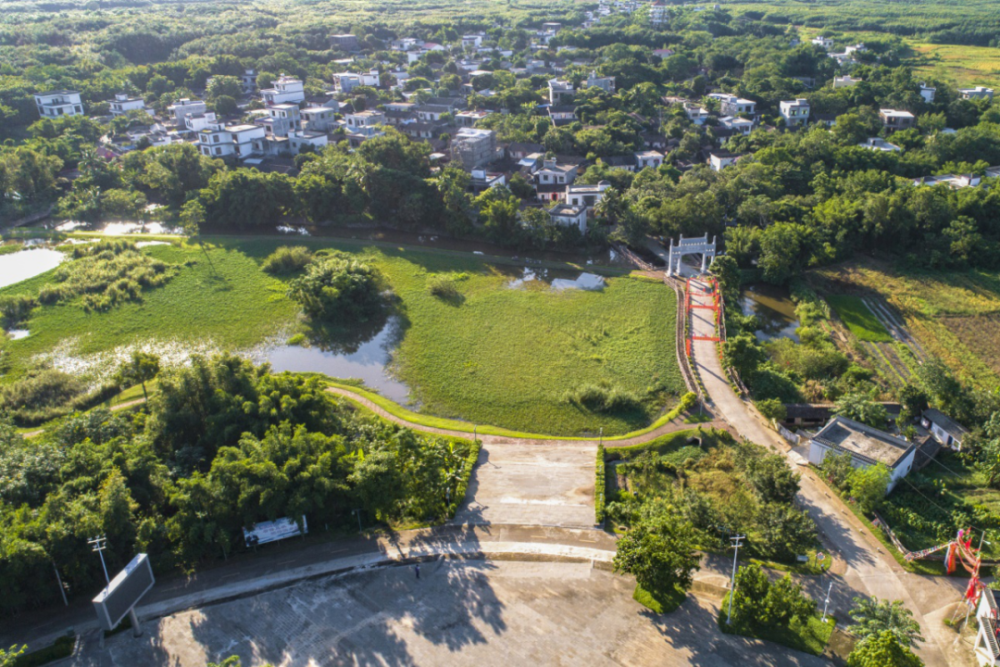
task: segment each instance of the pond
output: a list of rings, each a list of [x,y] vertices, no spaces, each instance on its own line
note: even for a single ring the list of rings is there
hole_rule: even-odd
[[[740,302],[743,314],[757,316],[761,326],[754,334],[761,342],[786,337],[798,343],[798,337],[795,332],[800,324],[795,313],[795,305],[786,289],[768,285],[753,285],[742,291]]]
[[[315,372],[342,379],[360,379],[370,388],[387,398],[401,404],[407,404],[409,397],[409,387],[391,375],[390,369],[393,354],[403,336],[403,327],[400,317],[393,315],[372,325],[326,337],[318,336],[320,342],[312,342],[308,346],[286,345],[274,346],[264,351],[263,359],[270,363],[274,371]]]
[[[531,287],[546,287],[555,291],[561,291],[569,289],[600,290],[605,287],[605,280],[602,276],[592,273],[558,269],[548,269],[536,267],[528,267],[518,268],[496,266],[497,271],[513,276],[507,284],[509,289],[525,289]]]
[[[66,257],[64,253],[49,248],[34,248],[0,256],[0,288],[15,284],[46,272],[58,266]]]

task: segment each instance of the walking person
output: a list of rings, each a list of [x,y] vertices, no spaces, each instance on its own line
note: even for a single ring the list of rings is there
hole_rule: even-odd
[[[414,567],[416,578],[418,581],[420,578],[420,569],[419,564],[415,564],[415,569]]]

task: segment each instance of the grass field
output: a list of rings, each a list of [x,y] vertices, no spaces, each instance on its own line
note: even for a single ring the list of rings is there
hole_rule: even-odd
[[[1000,312],[1000,274],[981,271],[951,272],[922,272],[906,270],[873,260],[861,260],[816,271],[809,279],[824,290],[864,289],[879,293],[903,316],[908,328],[928,353],[939,357],[967,381],[992,391],[1000,380],[1000,368],[994,350],[1000,349],[1000,327],[994,326],[995,319]]]
[[[1000,48],[913,42],[910,46],[918,57],[914,60],[916,74],[924,75],[946,81],[957,87],[970,87],[982,85],[996,89],[1000,84]]]
[[[828,295],[826,299],[830,305],[848,328],[859,340],[871,342],[890,342],[894,340],[886,329],[865,304],[860,297],[847,295]]]
[[[394,371],[409,386],[421,413],[529,432],[564,435],[603,432],[609,436],[647,427],[684,388],[674,350],[674,294],[660,283],[622,276],[609,278],[603,291],[551,290],[543,283],[530,283],[523,289],[508,289],[508,282],[522,275],[524,267],[469,254],[337,240],[297,239],[293,243],[355,252],[377,266],[387,277],[397,300],[404,333],[394,358]],[[38,308],[28,323],[30,337],[6,343],[6,366],[13,378],[35,363],[49,361],[74,372],[109,373],[136,345],[160,353],[167,361],[180,360],[192,351],[247,350],[279,335],[284,338],[309,329],[285,294],[286,282],[259,271],[259,262],[284,241],[279,239],[207,238],[205,249],[177,244],[145,248],[146,253],[182,268],[166,286],[145,292],[142,303],[126,303],[106,313],[87,313],[74,303]],[[614,388],[642,400],[639,408],[617,412],[592,412],[568,401],[565,394],[588,385]],[[457,275],[458,299],[442,299],[429,293],[428,282],[438,274]],[[46,274],[3,290],[0,294],[34,293],[53,276]]]

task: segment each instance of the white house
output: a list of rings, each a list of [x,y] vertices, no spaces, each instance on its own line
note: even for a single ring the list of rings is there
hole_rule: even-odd
[[[345,114],[344,118],[348,128],[355,129],[355,128],[376,126],[385,124],[385,114],[380,111],[374,110],[363,111]]]
[[[689,120],[690,120],[697,125],[703,125],[710,115],[709,111],[700,105],[691,103],[685,103],[683,106],[685,113]]]
[[[287,137],[291,131],[301,130],[302,124],[301,114],[298,106],[293,104],[279,104],[267,108],[268,116],[256,119],[254,123],[265,128],[266,137]]]
[[[976,617],[979,627],[974,650],[979,667],[995,667],[1000,664],[1000,642],[998,642],[998,628],[1000,624],[997,604],[994,593],[990,588],[984,587],[981,592],[976,610]]]
[[[543,185],[568,185],[573,183],[577,174],[577,167],[574,165],[559,165],[555,159],[544,159],[542,166],[534,173],[535,183]]]
[[[636,170],[639,171],[647,167],[655,169],[661,166],[664,160],[664,154],[654,150],[635,152],[636,166]]]
[[[733,132],[747,136],[753,131],[754,122],[748,119],[736,117],[727,116],[719,119],[720,126]]]
[[[719,100],[721,113],[727,116],[736,116],[740,114],[750,115],[751,116],[755,114],[756,102],[752,100],[737,97],[739,96],[722,93],[714,93],[709,95],[710,98]]]
[[[834,77],[833,84],[833,88],[836,89],[852,87],[863,81],[862,79],[855,78],[849,75],[844,75],[846,76]]]
[[[464,35],[461,37],[463,48],[473,49],[481,46],[484,36],[481,34],[472,34],[468,35]]]
[[[336,90],[342,93],[348,93],[360,86],[368,86],[377,88],[381,86],[380,74],[377,69],[373,69],[366,73],[344,72],[334,74],[333,78]]]
[[[217,117],[215,112],[205,112],[203,113],[193,114],[189,113],[184,118],[184,127],[189,131],[198,132],[211,125],[217,124]]]
[[[41,118],[54,118],[62,116],[71,116],[80,115],[84,113],[79,91],[62,90],[33,95]]]
[[[568,185],[566,188],[566,195],[565,200],[568,205],[575,207],[584,207],[587,211],[588,215],[593,211],[593,207],[602,199],[605,191],[610,187],[610,183],[606,181],[601,181],[596,185]]]
[[[574,226],[578,228],[581,233],[585,233],[587,225],[587,208],[583,206],[574,206],[566,204],[557,204],[548,211],[551,221],[555,224],[565,226]]]
[[[117,116],[126,114],[130,111],[137,110],[145,110],[145,105],[144,100],[140,97],[133,98],[123,93],[119,93],[115,95],[115,99],[110,102],[110,111],[113,116]]]
[[[780,115],[785,120],[786,126],[791,128],[801,126],[807,124],[810,112],[810,106],[808,100],[803,98],[799,98],[794,101],[780,101]]]
[[[931,103],[934,101],[936,93],[936,88],[929,86],[925,83],[921,83],[919,87],[919,93],[926,103]]]
[[[957,451],[961,450],[963,440],[968,433],[967,429],[940,411],[929,407],[922,412],[921,425],[928,430],[935,440],[945,446]]]
[[[916,449],[915,445],[903,439],[880,430],[841,416],[835,416],[810,440],[809,463],[820,466],[828,452],[849,453],[854,467],[867,467],[881,462],[890,469],[891,477],[887,491],[891,491],[898,481],[906,476],[912,468]]]
[[[571,83],[567,81],[556,79],[548,80],[549,96],[549,100],[550,104],[558,106],[564,103],[567,99],[571,100],[575,93],[575,89]]]
[[[287,136],[290,152],[294,155],[298,155],[306,146],[311,147],[317,151],[328,144],[328,138],[327,134],[323,132],[307,131],[300,131],[289,132],[288,138]]]
[[[742,155],[732,153],[727,151],[715,150],[709,154],[708,164],[713,171],[719,172],[726,167],[735,164]]]
[[[174,115],[177,126],[185,126],[185,116],[203,114],[207,111],[207,106],[205,102],[200,100],[192,100],[188,98],[182,98],[173,104],[167,107],[168,112]]]
[[[330,99],[322,105],[316,106],[310,106],[301,110],[302,127],[307,130],[319,132],[326,132],[333,128],[336,123],[336,114],[339,109],[339,102],[333,99]]]
[[[615,90],[615,77],[601,77],[597,76],[596,71],[592,71],[586,80],[585,87],[597,87],[609,94],[614,94]]]
[[[257,72],[253,69],[245,69],[244,73],[240,76],[241,84],[244,94],[252,93],[257,87],[256,81],[257,77]]]
[[[831,49],[834,45],[834,39],[822,36],[817,36],[811,40],[811,44],[815,45],[827,50]]]
[[[278,79],[272,82],[273,88],[260,90],[265,105],[270,106],[278,104],[298,104],[305,100],[304,84],[300,79],[282,74]]]
[[[977,86],[974,88],[959,89],[959,93],[963,99],[985,99],[992,100],[994,93],[993,89],[988,88],[981,86]]]
[[[879,137],[874,137],[866,140],[866,141],[859,144],[861,147],[876,151],[887,152],[899,152],[901,148]]]
[[[234,157],[241,159],[251,156],[260,152],[254,145],[255,141],[264,139],[266,133],[264,127],[257,125],[243,125],[225,126],[219,124],[207,127],[199,132],[199,147],[203,155],[211,157]]]

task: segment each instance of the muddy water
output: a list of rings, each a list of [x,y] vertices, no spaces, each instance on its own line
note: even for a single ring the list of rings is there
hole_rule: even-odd
[[[744,290],[741,295],[740,303],[744,315],[756,315],[762,326],[754,333],[761,342],[786,337],[798,343],[798,337],[795,332],[799,325],[799,321],[795,314],[795,304],[791,299],[787,290],[769,285],[754,285]]]
[[[409,401],[409,387],[394,377],[390,371],[393,353],[398,346],[404,333],[401,321],[397,316],[391,316],[379,323],[347,332],[339,332],[328,337],[317,335],[307,346],[291,345],[281,345],[268,348],[263,355],[275,371],[315,372],[342,379],[360,379],[369,387],[385,397],[404,405]]]
[[[0,288],[15,284],[46,272],[56,267],[66,258],[65,254],[59,251],[47,248],[34,248],[0,256]]]

